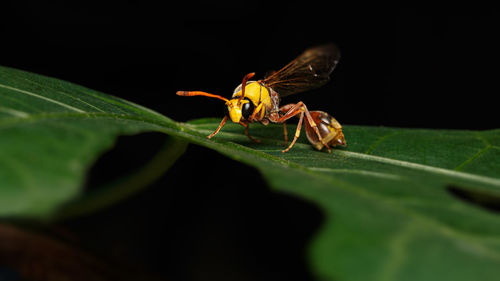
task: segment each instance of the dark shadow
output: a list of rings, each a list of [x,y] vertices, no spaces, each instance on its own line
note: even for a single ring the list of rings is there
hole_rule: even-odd
[[[135,172],[149,162],[162,147],[168,137],[169,136],[161,133],[154,133],[150,132],[135,135],[118,137],[112,149],[105,152],[100,156],[97,162],[93,164],[88,174],[85,185],[85,191],[91,191],[126,175]]]
[[[500,195],[492,193],[487,193],[483,191],[474,190],[466,188],[455,186],[448,186],[447,191],[457,198],[463,201],[474,205],[492,212],[500,213]]]
[[[161,276],[167,280],[191,281],[204,280],[274,280],[313,280],[307,261],[307,247],[313,235],[321,224],[323,217],[319,208],[300,199],[270,190],[257,170],[202,147],[191,145],[186,152],[161,180],[153,186],[136,196],[100,213],[66,222],[62,226],[74,235],[79,244],[93,253],[120,264],[130,264]],[[129,168],[118,171],[114,161],[125,162],[132,160],[116,151],[107,153],[94,167],[90,181],[91,186],[109,178],[108,167],[117,176]],[[126,144],[118,143],[118,151]],[[139,136],[148,142],[147,137]]]

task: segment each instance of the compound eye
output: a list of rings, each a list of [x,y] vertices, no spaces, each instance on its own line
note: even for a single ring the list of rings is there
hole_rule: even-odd
[[[248,119],[250,117],[254,110],[254,105],[251,101],[246,98],[245,99],[249,101],[248,102],[243,104],[241,109],[242,111],[242,115],[244,119]]]

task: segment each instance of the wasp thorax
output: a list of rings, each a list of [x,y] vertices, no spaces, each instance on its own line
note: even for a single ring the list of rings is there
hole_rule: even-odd
[[[340,123],[334,118],[325,112],[319,111],[310,111],[311,116],[316,125],[324,143],[334,147],[338,145],[345,146],[346,144],[345,140]],[[321,150],[324,145],[319,139],[314,129],[310,126],[308,122],[304,122],[305,126],[307,138],[316,149]]]

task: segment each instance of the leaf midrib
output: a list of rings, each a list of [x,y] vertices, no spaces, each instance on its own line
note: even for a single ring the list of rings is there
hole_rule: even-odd
[[[116,100],[97,93],[93,91],[84,88],[80,86],[69,83],[67,84],[82,88],[85,90],[84,94],[90,96],[100,100],[117,106],[117,109],[122,110],[124,108],[136,112],[141,113],[140,109],[141,110],[149,113],[155,116],[160,117],[164,117],[163,115],[155,111],[150,109],[130,102],[126,100]],[[37,94],[30,91],[7,85],[0,83],[0,87],[9,90],[14,91],[25,94],[50,102],[79,113],[90,113],[60,101],[43,96]],[[51,89],[65,96],[90,106],[96,109],[101,112],[105,112],[103,110],[77,97],[70,94],[64,92],[59,89],[55,88],[50,85],[43,85],[37,82],[27,78],[23,78],[31,83],[36,84],[42,87],[46,88]],[[0,71],[3,67],[0,67]],[[29,114],[24,112],[22,113]]]
[[[489,253],[489,256],[500,261],[500,255],[490,251],[478,240],[487,238],[490,241],[500,243],[500,238],[494,236],[478,235],[459,231],[448,226],[439,221],[423,215],[401,204],[395,204],[394,200],[383,197],[366,189],[362,188],[340,179],[329,176],[294,162],[284,163],[285,159],[262,152],[258,150],[252,150],[256,154],[263,154],[267,156],[266,158],[280,164],[285,168],[291,167],[327,182],[327,186],[334,186],[352,193],[388,208],[390,208],[396,212],[405,214],[415,219],[414,223],[419,222],[434,227],[440,233],[458,240],[464,239],[474,243],[482,252]],[[345,153],[349,155],[362,155],[364,154],[340,150],[333,150],[332,153]],[[384,159],[383,157],[368,155],[369,159]],[[276,139],[260,137],[262,140],[273,141],[277,141]],[[387,158],[387,159],[410,164],[414,164],[414,163]],[[409,165],[410,168],[416,166]],[[454,173],[463,173],[454,171]],[[189,126],[193,126],[191,123]],[[226,131],[224,134],[228,134]],[[249,148],[242,146],[247,149]]]
[[[68,118],[105,118],[131,120],[171,128],[170,124],[175,124],[181,127],[188,129],[196,128],[196,125],[175,122],[170,120],[162,115],[163,120],[143,117],[138,115],[96,112],[61,112],[57,113],[50,113],[32,114],[27,117],[3,118],[0,122],[0,128],[15,125],[21,123],[36,122],[49,119]],[[371,161],[428,172],[475,181],[495,186],[500,188],[500,180],[495,178],[460,171],[447,169],[433,166],[415,163],[384,157],[355,152],[344,150],[334,150],[333,153],[359,159]],[[263,140],[275,142],[280,142],[273,138],[262,138]],[[223,134],[234,135],[238,135],[230,132],[226,132]],[[201,129],[200,131],[209,131]]]
[[[56,104],[65,108],[70,109],[76,112],[85,112],[82,110],[62,102],[43,96],[37,94],[29,91],[13,87],[6,85],[0,83],[0,87],[6,89],[19,92],[40,99]]]
[[[164,118],[163,120],[144,117],[143,116],[128,114],[111,113],[93,112],[86,112],[82,113],[76,112],[58,112],[56,113],[43,113],[31,114],[26,117],[18,117],[6,118],[0,119],[0,128],[5,127],[11,126],[24,123],[32,123],[41,121],[54,119],[75,118],[90,118],[97,119],[101,118],[112,119],[117,119],[137,121],[146,123],[154,125],[170,127],[169,124],[179,124],[173,121],[162,115],[158,115]]]
[[[486,236],[480,236],[458,231],[438,221],[422,215],[402,205],[394,204],[393,200],[385,198],[375,193],[357,186],[350,183],[324,174],[311,168],[286,159],[240,145],[235,144],[240,148],[241,152],[248,153],[279,165],[282,168],[293,168],[329,183],[333,183],[335,187],[341,188],[349,192],[353,193],[390,208],[398,212],[406,214],[422,222],[435,227],[439,232],[457,239],[464,238],[474,242],[483,251],[487,251],[477,239],[483,239],[486,237],[491,241],[500,242],[499,238]],[[181,133],[172,131],[172,125],[181,128],[181,132],[188,133],[185,131],[200,132],[192,129],[197,127],[192,124],[179,123],[171,121],[167,118],[163,120],[142,117],[134,115],[110,113],[84,113],[62,112],[57,113],[33,114],[26,118],[6,118],[0,121],[0,127],[5,126],[13,125],[25,122],[36,122],[50,119],[67,118],[76,118],[80,117],[89,118],[105,118],[129,120],[146,123],[159,126],[165,133],[176,133],[181,137],[186,137]],[[490,180],[497,186],[500,182],[496,179],[455,171],[398,160],[377,156],[342,150],[334,150],[333,153],[342,154],[352,157],[358,157],[366,160],[382,162],[387,164],[398,165],[408,168],[419,168],[430,172],[445,171],[454,175],[462,174],[469,178],[480,177]],[[215,146],[220,146],[223,144],[219,141],[213,141]],[[277,140],[272,138],[261,138],[265,140],[277,142]],[[490,253],[496,259],[500,260],[500,255]],[[223,134],[234,134],[226,132]]]
[[[405,214],[415,219],[408,224],[427,225],[436,229],[441,234],[457,240],[466,240],[472,243],[478,249],[480,253],[488,253],[487,257],[500,261],[500,255],[492,251],[481,243],[481,241],[486,239],[491,242],[500,243],[500,238],[495,236],[479,235],[461,231],[450,227],[439,221],[423,215],[401,204],[394,204],[395,201],[382,196],[367,189],[362,188],[340,179],[331,177],[319,172],[316,172],[308,167],[298,164],[294,162],[294,166],[304,172],[329,183],[327,186],[335,186],[369,200],[399,213]]]
[[[337,153],[337,154],[359,159],[382,163],[410,169],[429,172],[440,175],[455,177],[468,180],[477,181],[486,184],[498,187],[500,193],[500,179],[465,172],[421,164],[385,157],[378,156],[365,153],[354,152],[345,150],[333,150],[332,153]],[[280,142],[278,139],[261,137],[262,140],[276,143]],[[231,135],[240,135],[230,132],[224,132],[224,134]],[[301,145],[308,146],[310,145],[300,143]],[[202,130],[201,131],[209,132],[209,130]],[[378,143],[377,139],[376,143]]]

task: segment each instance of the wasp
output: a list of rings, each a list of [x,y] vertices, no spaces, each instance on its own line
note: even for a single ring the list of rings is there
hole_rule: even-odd
[[[225,101],[225,115],[217,129],[206,138],[210,139],[215,136],[221,129],[229,118],[235,123],[241,124],[245,129],[245,135],[255,142],[261,142],[249,135],[249,123],[259,122],[266,126],[270,122],[283,124],[284,131],[285,147],[289,141],[285,122],[292,117],[298,117],[299,121],[292,141],[288,147],[281,152],[287,152],[293,147],[300,135],[302,123],[304,123],[306,134],[309,141],[317,150],[322,150],[325,146],[329,153],[332,147],[346,145],[341,126],[337,120],[324,111],[309,111],[303,102],[288,104],[280,106],[280,101],[283,97],[317,88],[327,83],[340,58],[340,53],[335,44],[327,44],[306,49],[303,53],[279,70],[271,72],[263,79],[255,81],[250,80],[256,73],[250,73],[244,76],[241,84],[234,90],[231,100],[221,96],[201,91],[179,91],[175,94],[182,96],[204,96],[219,99]]]

